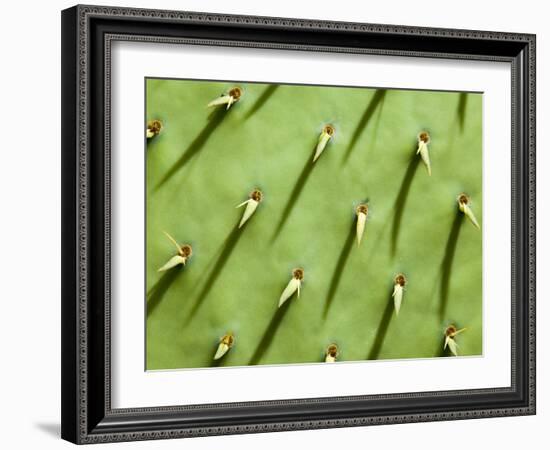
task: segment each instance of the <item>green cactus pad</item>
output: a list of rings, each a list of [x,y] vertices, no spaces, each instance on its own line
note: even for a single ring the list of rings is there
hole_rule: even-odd
[[[147,79],[146,121],[160,120],[162,131],[146,141],[147,277],[146,366],[148,370],[260,364],[323,363],[328,344],[337,343],[339,361],[450,356],[443,349],[445,327],[451,324],[468,329],[455,338],[462,356],[482,354],[482,233],[458,210],[457,195],[467,193],[478,222],[482,225],[482,94],[362,88]],[[191,244],[194,253],[185,263],[163,272],[157,272],[178,251],[163,232],[169,233],[180,245]],[[305,269],[300,298],[295,295],[278,308],[279,297],[298,266]],[[241,230],[237,227],[245,208],[235,208],[257,187],[264,195],[255,212]],[[399,316],[394,315],[392,293],[396,274],[403,273],[407,280]],[[430,134],[431,177],[416,151],[421,130]],[[242,96],[230,108],[205,106],[237,85],[242,89]],[[355,236],[356,206],[368,202],[368,218],[360,247]],[[311,161],[324,125],[331,124],[335,131],[317,162]],[[234,333],[234,344],[220,360],[212,360],[222,336]]]

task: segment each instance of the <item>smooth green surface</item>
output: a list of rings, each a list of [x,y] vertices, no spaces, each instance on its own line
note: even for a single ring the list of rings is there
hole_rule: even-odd
[[[235,345],[218,364],[231,365],[323,362],[325,347],[335,341],[340,349],[340,360],[440,357],[446,324],[469,328],[457,338],[461,356],[482,354],[482,233],[458,213],[456,198],[462,191],[471,196],[473,210],[482,226],[482,95],[399,90],[378,91],[374,89],[255,84],[239,83],[246,93],[227,113],[223,108],[213,114],[205,104],[237,84],[233,83],[148,79],[147,84],[147,119],[161,119],[164,129],[147,143],[147,369],[210,367],[218,341],[228,330],[235,333]],[[194,254],[188,264],[163,275],[157,271],[176,251],[163,232],[193,246]],[[359,248],[355,242],[345,249],[355,218],[354,206],[367,198],[370,206],[365,238]],[[256,186],[264,192],[264,200],[244,229],[237,234],[234,230],[244,210],[235,208]],[[301,298],[293,297],[282,311],[277,312],[277,302],[295,267],[304,267],[305,275]],[[304,167],[309,164],[323,124],[332,122],[337,133],[306,177]],[[421,162],[413,172],[418,131],[430,131],[431,178]],[[409,280],[398,318],[390,307],[394,276],[401,271]],[[304,185],[287,220],[275,235],[291,194],[300,181]],[[326,316],[327,297],[338,268],[341,276]]]

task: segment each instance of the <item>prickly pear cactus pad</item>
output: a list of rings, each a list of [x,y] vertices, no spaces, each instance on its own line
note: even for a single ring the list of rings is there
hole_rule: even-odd
[[[281,85],[235,82],[147,79],[145,133],[146,149],[146,364],[147,370],[301,363],[341,363],[364,360],[469,356],[482,355],[482,94],[347,87]]]

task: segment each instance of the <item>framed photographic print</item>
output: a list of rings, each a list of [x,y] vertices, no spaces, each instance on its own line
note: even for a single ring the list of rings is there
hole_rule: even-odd
[[[76,443],[87,443],[535,414],[535,39],[534,35],[88,6],[76,6],[62,12],[63,156],[62,437]]]

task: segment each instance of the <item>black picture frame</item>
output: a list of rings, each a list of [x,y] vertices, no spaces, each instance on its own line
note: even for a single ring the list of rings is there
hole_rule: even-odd
[[[62,12],[62,437],[77,444],[352,426],[535,414],[535,35],[524,34],[258,17],[78,5]],[[252,402],[248,403],[117,409],[111,408],[110,373],[110,165],[110,44],[116,40],[125,40],[166,43],[189,42],[216,45],[441,58],[509,62],[512,68],[511,117],[512,173],[511,212],[512,234],[512,382],[510,387],[484,389]]]

